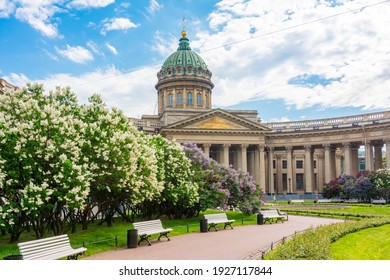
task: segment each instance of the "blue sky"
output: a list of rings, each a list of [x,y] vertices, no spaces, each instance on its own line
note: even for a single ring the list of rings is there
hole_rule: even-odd
[[[156,105],[156,74],[164,61],[177,48],[184,17],[184,23],[192,49],[201,55],[214,75],[213,108],[257,110],[262,121],[283,121],[334,117],[388,110],[390,106],[390,33],[387,28],[390,24],[390,1],[368,0],[165,0],[125,1],[109,0],[0,0],[0,77],[22,88],[28,82],[42,82],[48,91],[58,86],[69,86],[79,97],[80,102],[85,102],[92,93],[100,93],[107,104],[122,109],[129,117],[139,117],[143,114],[154,114]]]

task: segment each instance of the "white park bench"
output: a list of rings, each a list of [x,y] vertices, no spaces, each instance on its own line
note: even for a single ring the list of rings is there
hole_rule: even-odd
[[[293,203],[300,203],[304,204],[304,200],[302,199],[291,199],[290,201],[291,205]]]
[[[162,236],[165,236],[170,242],[170,238],[168,237],[168,233],[173,230],[170,228],[163,228],[161,221],[162,220],[152,220],[148,221],[140,222],[133,223],[134,229],[138,229],[138,235],[140,238],[138,245],[144,240],[147,241],[149,246],[151,246],[151,244],[149,240],[149,237],[154,234],[160,234],[158,238],[159,241]]]
[[[333,202],[329,199],[319,199],[318,198],[317,203],[330,203]]]
[[[382,199],[378,199],[376,200],[372,200],[371,203],[374,204],[386,204],[386,200]]]
[[[73,249],[70,244],[69,238],[67,234],[46,238],[30,241],[18,243],[19,250],[23,260],[51,260],[60,259],[65,257],[69,260],[70,258],[75,260],[87,249],[83,247],[77,249]]]
[[[264,224],[267,221],[271,222],[270,223],[274,220],[276,220],[276,222],[281,221],[282,221],[283,223],[284,219],[288,220],[288,218],[287,214],[280,212],[279,209],[270,209],[266,210],[261,210],[260,213],[263,217]]]
[[[227,226],[231,226],[230,227],[232,230],[233,228],[231,224],[236,220],[229,220],[227,217],[226,213],[221,213],[219,214],[205,214],[203,218],[207,220],[208,228],[208,232],[212,227],[216,230],[214,231],[217,231],[216,226],[218,224],[224,223],[224,228],[225,230]]]

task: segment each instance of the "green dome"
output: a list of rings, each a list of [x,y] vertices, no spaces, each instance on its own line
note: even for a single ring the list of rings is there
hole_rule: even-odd
[[[199,55],[192,51],[189,44],[189,40],[187,37],[183,36],[180,40],[179,46],[176,52],[172,53],[165,61],[161,69],[166,70],[170,68],[173,69],[177,68],[179,66],[184,69],[191,65],[194,69],[200,68],[207,71],[207,66],[203,59]]]

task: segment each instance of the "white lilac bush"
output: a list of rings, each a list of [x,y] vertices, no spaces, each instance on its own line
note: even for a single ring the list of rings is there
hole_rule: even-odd
[[[89,100],[90,104],[82,106],[81,111],[81,115],[82,121],[86,124],[85,135],[85,142],[82,148],[85,160],[89,167],[91,174],[91,184],[90,199],[88,209],[92,209],[94,203],[109,226],[113,224],[113,218],[116,212],[123,212],[124,205],[137,205],[144,201],[150,201],[162,191],[162,183],[158,182],[157,177],[157,160],[155,156],[154,150],[146,145],[145,140],[134,127],[129,124],[128,120],[121,111],[115,109],[109,110],[98,95],[93,95]]]
[[[38,238],[43,236],[45,232],[59,217],[63,217],[69,211],[83,207],[89,193],[89,187],[90,173],[87,166],[84,162],[81,148],[84,144],[84,138],[85,124],[69,112],[73,110],[72,106],[76,100],[74,95],[67,89],[59,90],[48,95],[43,95],[43,87],[39,85],[29,85],[28,87],[18,92],[3,94],[0,98],[0,156],[1,160],[0,191],[1,202],[0,213],[0,225],[6,228],[11,234],[11,240],[16,240],[27,224],[31,225],[35,231]]]
[[[144,214],[150,216],[157,211],[157,215],[166,215],[178,218],[185,216],[189,217],[194,215],[194,208],[199,200],[198,191],[198,184],[193,179],[194,172],[192,168],[190,160],[186,156],[183,150],[183,147],[175,141],[168,140],[160,135],[156,135],[149,137],[149,145],[153,147],[156,152],[158,162],[157,164],[159,180],[163,185],[163,190],[160,197],[144,206],[143,210]]]

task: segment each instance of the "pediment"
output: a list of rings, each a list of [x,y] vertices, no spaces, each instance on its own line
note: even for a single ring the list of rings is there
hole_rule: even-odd
[[[170,125],[165,128],[170,129],[197,130],[221,130],[228,131],[226,130],[243,131],[269,131],[269,128],[264,126],[259,123],[251,121],[226,111],[220,109],[216,109],[209,112],[203,113],[198,115],[176,123]]]

